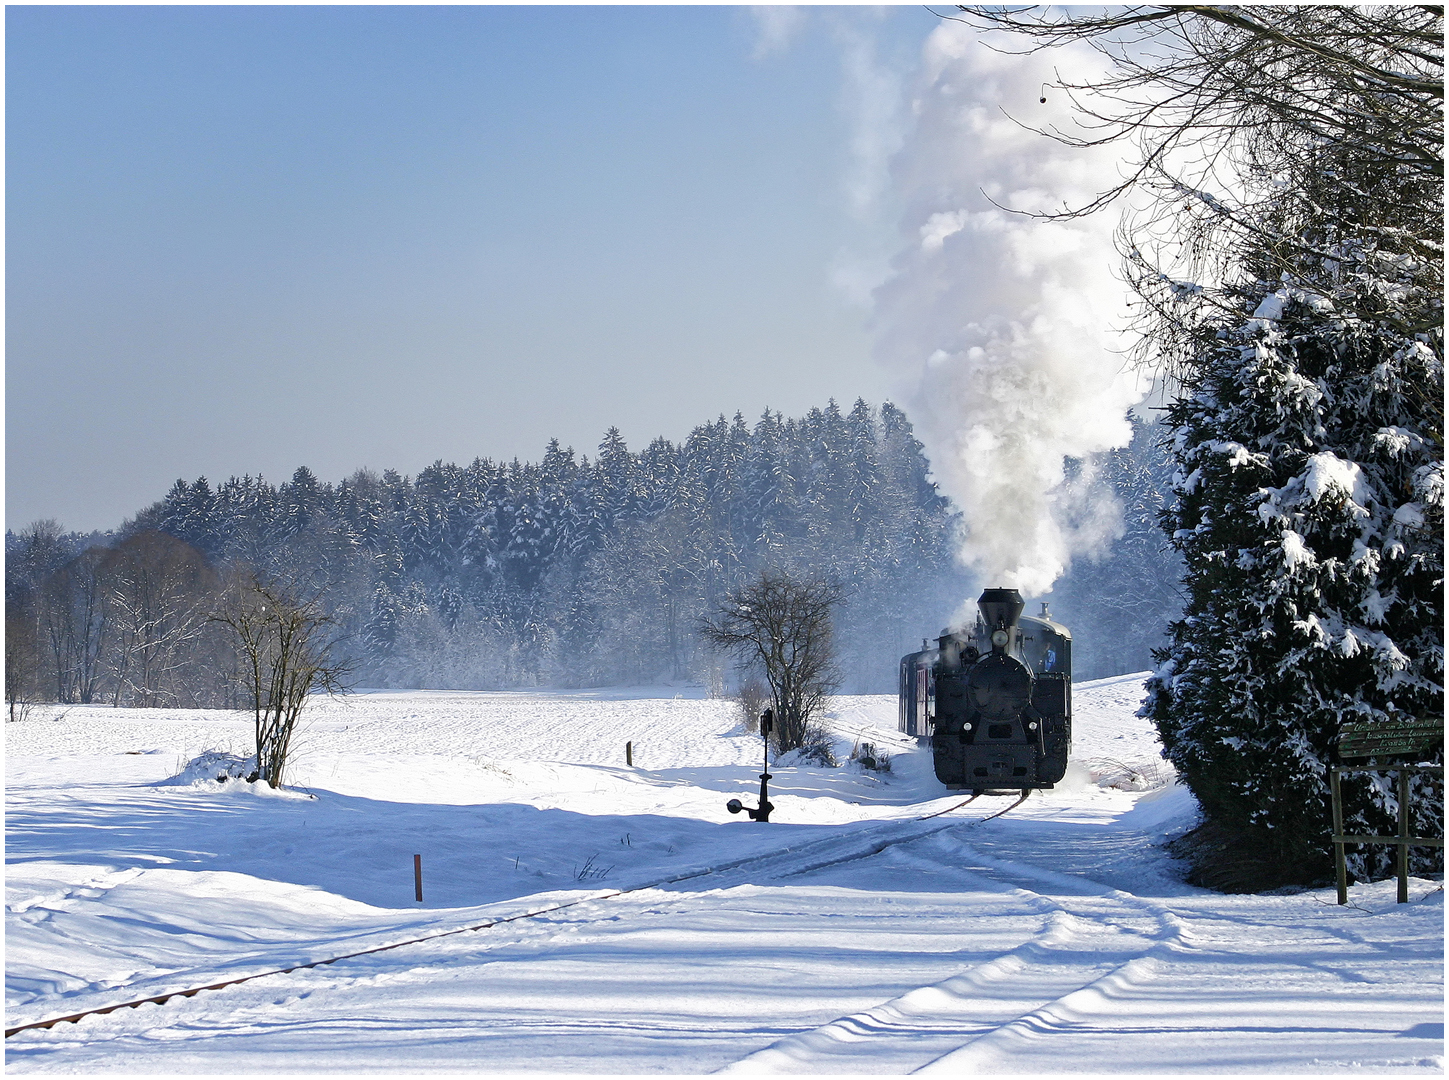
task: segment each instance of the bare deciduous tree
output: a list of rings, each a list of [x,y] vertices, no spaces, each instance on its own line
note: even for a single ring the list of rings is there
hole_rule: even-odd
[[[186,677],[197,657],[196,644],[205,633],[218,590],[216,576],[198,550],[178,539],[149,529],[124,540],[107,555],[100,569],[107,594],[111,641],[107,650],[114,703],[148,708],[174,705],[193,695],[185,694]]]
[[[32,611],[17,607],[7,607],[5,633],[5,692],[9,721],[24,720],[29,713],[32,703],[38,698],[39,660],[37,621]]]
[[[109,554],[104,548],[92,547],[64,564],[44,579],[37,592],[36,605],[40,643],[45,655],[46,680],[53,686],[54,701],[65,703],[91,704],[101,690],[105,675],[103,656],[110,636],[111,603],[102,568]]]
[[[751,667],[759,667],[769,685],[773,701],[776,744],[782,753],[804,746],[807,727],[837,684],[832,611],[844,599],[841,585],[824,579],[802,580],[784,572],[766,570],[752,582],[729,592],[714,617],[704,620],[699,628],[706,641]]]
[[[255,578],[236,583],[228,609],[214,619],[232,630],[240,663],[240,678],[254,713],[258,777],[274,788],[282,784],[297,723],[310,695],[316,691],[341,692],[349,664],[331,659],[333,642],[329,635],[335,621],[324,613],[318,600],[295,600],[282,589]]]

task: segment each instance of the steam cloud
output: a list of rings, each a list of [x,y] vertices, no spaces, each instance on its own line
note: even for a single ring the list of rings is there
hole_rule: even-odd
[[[1046,221],[1010,211],[1053,211],[1084,203],[1119,179],[1114,151],[1068,148],[1013,121],[1073,130],[1072,107],[1065,94],[1050,87],[1067,65],[1090,66],[1096,54],[1024,56],[992,52],[961,24],[943,24],[928,39],[911,129],[894,164],[895,185],[906,209],[906,245],[893,262],[895,275],[874,293],[877,356],[895,373],[899,394],[933,463],[936,481],[964,512],[961,558],[984,585],[1014,587],[1031,596],[1048,592],[1073,557],[1113,537],[1120,514],[1082,478],[1066,482],[1064,457],[1085,458],[1129,441],[1125,410],[1143,396],[1124,365],[1114,325],[1126,314],[1126,289],[1114,276],[1113,215],[1099,214],[1077,221]]]

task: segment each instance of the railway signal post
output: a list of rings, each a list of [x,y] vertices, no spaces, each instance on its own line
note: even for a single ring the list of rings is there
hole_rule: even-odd
[[[752,821],[768,822],[770,813],[774,808],[768,799],[768,781],[773,777],[768,772],[768,744],[773,725],[773,709],[766,708],[760,718],[760,726],[764,747],[764,770],[760,775],[759,808],[749,808],[744,806],[739,799],[732,799],[727,804],[727,808],[732,815],[744,810]]]

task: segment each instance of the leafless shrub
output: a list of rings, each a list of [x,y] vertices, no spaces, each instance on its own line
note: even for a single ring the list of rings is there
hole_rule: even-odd
[[[744,731],[752,733],[758,732],[760,714],[771,700],[766,686],[758,677],[751,675],[741,682],[734,696],[739,706]]]
[[[801,760],[826,768],[834,768],[840,764],[834,753],[831,732],[820,721],[810,720],[805,726],[799,750]]]
[[[851,752],[850,760],[855,762],[863,769],[878,772],[891,772],[891,759],[889,753],[878,748],[873,743],[862,742],[858,738]]]
[[[603,880],[614,867],[612,865],[607,867],[599,866],[596,862],[598,856],[596,852],[588,858],[582,867],[575,867],[573,875],[575,879],[580,881],[591,880]]]
[[[1109,758],[1092,758],[1088,764],[1089,775],[1098,786],[1136,792],[1153,790],[1165,786],[1170,777],[1164,774],[1160,762],[1152,761],[1129,763]]]

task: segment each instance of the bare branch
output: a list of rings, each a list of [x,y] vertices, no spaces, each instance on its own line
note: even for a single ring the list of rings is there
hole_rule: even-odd
[[[1119,144],[1130,149],[1124,180],[1081,204],[1039,217],[1078,217],[1103,211],[1134,190],[1153,195],[1152,209],[1139,211],[1120,236],[1126,269],[1139,294],[1144,329],[1139,359],[1173,367],[1190,354],[1188,309],[1225,303],[1215,290],[1246,272],[1265,278],[1292,276],[1299,286],[1333,299],[1361,315],[1397,319],[1401,330],[1419,333],[1439,325],[1442,302],[1427,301],[1376,314],[1353,307],[1363,302],[1338,278],[1345,251],[1362,253],[1423,298],[1442,291],[1443,9],[1429,6],[1259,6],[1182,4],[1102,9],[960,6],[958,20],[1010,38],[1027,53],[1074,44],[1086,44],[1106,58],[1109,67],[1096,79],[1057,81],[1074,105],[1079,130],[1033,129],[1078,148]],[[1251,271],[1237,260],[1246,249],[1257,252]]]

